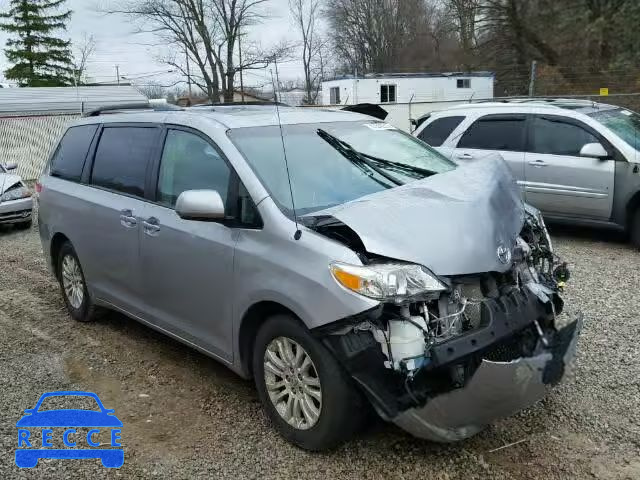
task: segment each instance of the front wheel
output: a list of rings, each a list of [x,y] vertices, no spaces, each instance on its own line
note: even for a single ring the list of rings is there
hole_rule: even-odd
[[[269,417],[280,434],[290,442],[304,449],[316,451],[332,448],[353,434],[361,425],[364,411],[362,398],[345,372],[330,352],[310,334],[308,330],[293,317],[286,315],[277,315],[268,319],[259,331],[256,339],[253,361],[253,370],[259,397]]]

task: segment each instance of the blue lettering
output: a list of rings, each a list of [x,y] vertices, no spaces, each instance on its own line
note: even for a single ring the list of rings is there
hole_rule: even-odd
[[[75,429],[69,429],[64,432],[63,439],[64,444],[69,447],[74,447],[76,446],[76,442],[70,442],[68,438],[69,434],[73,433],[77,433]]]
[[[100,443],[93,442],[92,440],[92,436],[96,433],[100,434],[100,430],[96,429],[91,429],[87,434],[86,440],[87,438],[87,444],[91,446],[96,447],[100,446]]]
[[[121,445],[122,444],[118,441],[121,440],[120,429],[112,429],[111,432],[111,446],[114,447],[120,447]]]
[[[52,443],[50,442],[52,435],[52,429],[43,429],[42,432],[42,447],[53,447]]]
[[[22,429],[18,429],[18,447],[19,447],[23,446],[23,442],[27,447],[31,447],[30,441],[29,443],[30,431]]]

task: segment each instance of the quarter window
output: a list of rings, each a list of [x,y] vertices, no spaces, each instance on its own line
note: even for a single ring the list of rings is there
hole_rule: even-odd
[[[396,85],[380,85],[380,99],[381,103],[392,103],[396,102]]]
[[[154,127],[104,127],[96,152],[93,167],[91,184],[135,196],[143,197],[147,165],[152,151],[155,146],[158,130]]]
[[[461,116],[453,116],[451,117],[447,117],[436,119],[422,130],[418,136],[422,140],[428,144],[435,147],[441,146],[444,142],[466,117]]]
[[[183,191],[200,189],[217,190],[226,205],[230,178],[230,168],[215,148],[208,142],[201,137],[192,133],[180,130],[168,130],[160,166],[157,192],[158,202],[173,209],[179,196]]]
[[[51,175],[69,180],[76,181],[80,180],[86,157],[98,126],[96,123],[92,125],[88,125],[73,127],[66,131],[52,160],[50,172]]]
[[[529,150],[534,153],[573,156],[579,156],[582,147],[589,143],[598,143],[599,141],[596,137],[580,126],[560,120],[555,120],[548,118],[540,117],[536,117],[533,124],[532,139],[531,146]]]
[[[496,117],[485,117],[478,120],[468,129],[462,137],[457,148],[479,149],[484,150],[516,151],[519,152],[524,151],[526,122],[524,116],[520,117],[508,118],[501,116]]]

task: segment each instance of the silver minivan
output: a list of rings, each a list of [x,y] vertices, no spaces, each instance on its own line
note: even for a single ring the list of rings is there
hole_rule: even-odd
[[[574,354],[582,319],[563,320],[560,292],[570,273],[557,257],[539,212],[523,203],[514,180],[500,158],[458,167],[422,142],[382,122],[354,113],[267,106],[219,106],[170,111],[98,111],[72,125],[64,134],[39,181],[39,228],[45,256],[60,283],[65,304],[74,320],[91,321],[102,310],[115,309],[213,357],[245,378],[254,378],[260,399],[277,430],[290,442],[309,450],[331,448],[363,425],[368,409],[419,437],[445,442],[468,438],[493,421],[531,405],[564,376]]]

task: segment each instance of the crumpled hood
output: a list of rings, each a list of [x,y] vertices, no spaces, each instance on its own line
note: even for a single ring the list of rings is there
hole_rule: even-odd
[[[0,196],[11,187],[16,184],[20,184],[21,180],[20,176],[12,174],[4,173],[0,173]]]
[[[310,215],[315,217],[332,216],[348,226],[358,234],[368,252],[386,257],[424,265],[437,275],[448,276],[507,270],[510,266],[511,255],[505,255],[504,247],[511,253],[524,222],[525,210],[519,189],[507,166],[499,155],[492,155],[465,164],[452,171],[363,197]]]

